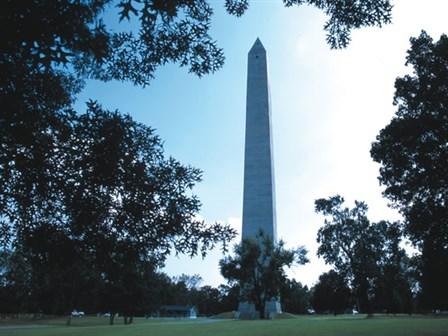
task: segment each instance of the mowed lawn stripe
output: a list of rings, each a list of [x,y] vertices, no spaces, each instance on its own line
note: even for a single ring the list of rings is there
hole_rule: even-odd
[[[448,318],[415,316],[411,317],[377,317],[371,318],[343,316],[339,317],[323,316],[325,317],[313,316],[279,320],[249,321],[200,319],[195,321],[177,320],[152,320],[136,319],[134,324],[126,326],[119,324],[113,326],[105,325],[90,325],[94,320],[86,321],[86,325],[82,325],[82,321],[75,321],[73,326],[67,327],[60,324],[63,320],[49,321],[50,325],[40,324],[33,328],[26,325],[14,326],[0,326],[0,335],[17,336],[54,336],[58,335],[67,336],[448,336]],[[97,320],[100,324],[105,322]]]

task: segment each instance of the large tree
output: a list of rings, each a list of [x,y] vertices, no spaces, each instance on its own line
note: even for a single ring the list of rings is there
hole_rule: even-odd
[[[193,256],[199,253],[203,255],[218,242],[226,243],[233,237],[234,231],[227,226],[218,224],[208,225],[196,218],[200,207],[200,202],[190,189],[201,179],[201,172],[196,168],[182,165],[174,159],[164,157],[161,141],[151,128],[135,122],[131,117],[103,110],[96,102],[89,102],[87,112],[81,115],[72,114],[67,125],[67,135],[56,142],[45,158],[49,163],[51,176],[36,180],[32,173],[12,165],[6,166],[3,172],[13,178],[3,179],[2,216],[8,224],[8,235],[14,238],[9,244],[17,254],[24,255],[31,267],[29,292],[36,309],[52,313],[60,313],[76,307],[83,284],[91,282],[101,286],[100,299],[107,310],[132,314],[132,301],[137,297],[136,292],[146,265],[161,265],[171,250]]]
[[[405,217],[405,232],[413,243],[421,252],[420,268],[421,274],[420,280],[423,293],[422,301],[426,308],[437,309],[448,309],[448,289],[446,285],[448,279],[448,146],[448,36],[442,35],[439,41],[434,41],[426,32],[422,32],[418,38],[411,38],[411,47],[407,52],[406,64],[412,67],[412,73],[396,79],[394,102],[397,107],[397,112],[389,124],[381,130],[371,149],[372,158],[381,165],[379,180],[386,187],[384,194]]]
[[[306,256],[307,251],[303,246],[296,249],[285,249],[283,240],[275,244],[270,236],[265,234],[261,231],[255,238],[249,239],[245,239],[234,248],[234,256],[228,256],[220,261],[221,274],[231,283],[239,283],[241,287],[240,300],[254,304],[257,311],[262,319],[266,317],[265,310],[265,306],[268,301],[279,298],[280,288],[286,284],[287,278],[285,272],[285,267],[290,267],[294,264],[304,264],[309,261]]]
[[[338,195],[325,199],[319,199],[315,201],[315,208],[316,212],[321,213],[325,216],[324,225],[319,229],[317,240],[320,245],[318,249],[318,255],[324,258],[325,262],[334,266],[338,274],[345,277],[352,288],[357,300],[358,307],[361,311],[372,314],[372,302],[373,288],[372,284],[378,273],[378,263],[380,258],[382,245],[381,236],[376,225],[372,224],[367,217],[368,206],[363,202],[355,201],[355,207],[351,209],[344,206],[344,199]]]
[[[340,196],[335,196],[327,199],[316,200],[316,211],[322,213],[326,218],[323,225],[319,230],[317,239],[320,244],[318,251],[318,255],[323,257],[326,262],[334,266],[338,276],[342,276],[351,287],[359,309],[363,312],[370,314],[376,309],[393,313],[402,312],[410,312],[412,308],[412,303],[410,273],[411,268],[409,260],[401,244],[403,237],[399,222],[380,221],[372,224],[367,217],[367,205],[363,202],[355,201],[355,207],[351,209],[343,206],[345,200]],[[335,282],[335,274],[327,275]],[[324,279],[327,283],[329,279]]]

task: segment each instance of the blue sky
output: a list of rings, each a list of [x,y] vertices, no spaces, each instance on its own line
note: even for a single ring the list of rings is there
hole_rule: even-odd
[[[220,221],[228,223],[241,230],[247,53],[258,36],[268,51],[271,96],[276,187],[278,235],[291,247],[304,244],[310,251],[311,264],[298,266],[289,271],[290,276],[311,286],[321,273],[329,268],[315,255],[317,250],[316,233],[324,218],[314,213],[314,200],[340,193],[351,206],[354,199],[366,201],[370,207],[369,215],[372,221],[383,219],[395,220],[400,216],[388,207],[377,180],[378,166],[370,159],[370,146],[381,128],[392,118],[395,109],[392,103],[395,78],[409,71],[404,65],[410,37],[417,36],[423,28],[435,39],[448,32],[446,25],[447,0],[394,0],[393,24],[384,27],[363,29],[353,32],[351,44],[344,50],[331,50],[326,43],[323,28],[326,19],[323,13],[312,7],[307,6],[284,8],[280,0],[253,0],[246,14],[239,19],[225,14],[223,1],[210,1],[215,9],[211,34],[224,49],[226,60],[224,67],[216,73],[199,79],[173,63],[158,69],[155,79],[149,87],[141,88],[118,82],[105,83],[90,81],[78,99],[77,107],[81,110],[86,99],[96,99],[106,108],[131,114],[136,120],[155,128],[164,142],[165,152],[186,164],[190,164],[203,170],[203,181],[194,190],[203,203],[201,215],[207,222]],[[170,257],[164,271],[173,276],[183,273],[202,275],[205,284],[218,285],[225,282],[219,275],[218,262],[222,255],[217,249],[204,258]]]

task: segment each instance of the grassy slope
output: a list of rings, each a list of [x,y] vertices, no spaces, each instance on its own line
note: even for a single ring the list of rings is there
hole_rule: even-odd
[[[164,321],[137,319],[134,325],[126,326],[119,324],[109,327],[104,319],[88,318],[75,320],[72,327],[63,326],[64,320],[52,320],[29,326],[23,325],[10,327],[0,324],[0,335],[17,336],[113,336],[174,336],[178,335],[187,336],[291,336],[348,336],[355,335],[366,336],[370,335],[379,336],[437,336],[448,335],[448,318],[412,317],[377,317],[370,319],[349,316],[335,317],[328,316],[322,317],[314,316],[291,319],[264,321],[201,320],[193,321]]]

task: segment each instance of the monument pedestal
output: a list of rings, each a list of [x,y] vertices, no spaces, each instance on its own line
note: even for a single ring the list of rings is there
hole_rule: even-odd
[[[238,308],[238,318],[241,319],[251,320],[260,318],[260,314],[256,309],[254,304],[246,302],[240,302]],[[281,313],[281,305],[279,300],[274,299],[266,303],[265,308],[265,318],[270,319]]]

